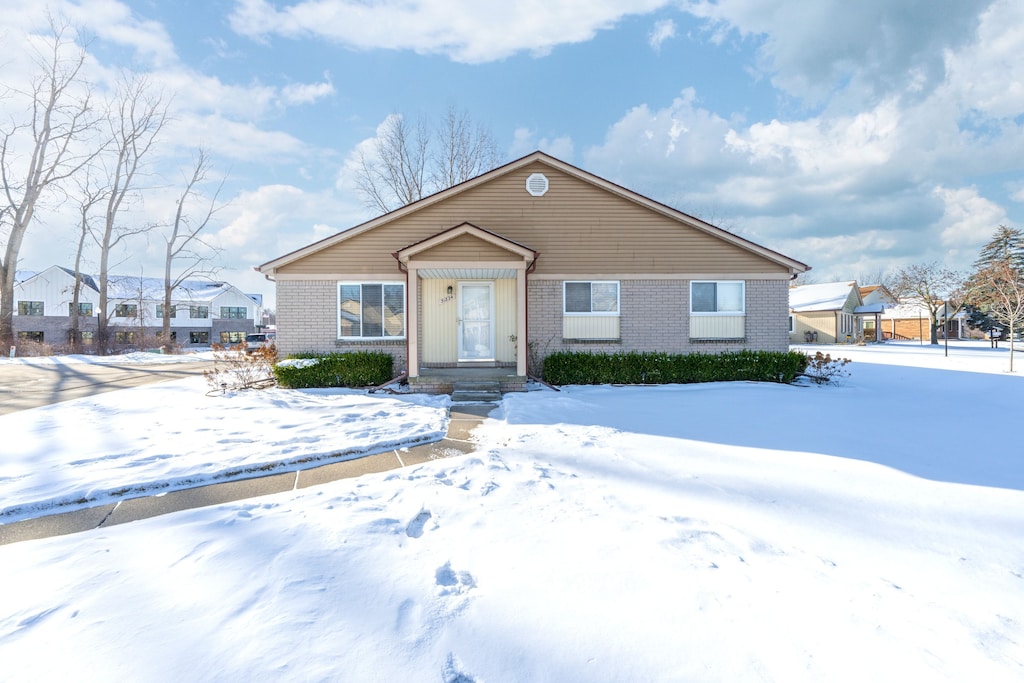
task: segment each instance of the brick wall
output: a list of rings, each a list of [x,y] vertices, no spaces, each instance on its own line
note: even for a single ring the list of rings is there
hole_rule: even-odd
[[[789,346],[788,321],[788,282],[784,280],[748,280],[746,284],[746,300],[745,341],[718,341],[691,343],[689,336],[689,280],[621,280],[620,285],[620,341],[616,342],[599,342],[565,341],[562,337],[562,282],[554,280],[530,280],[529,287],[530,372],[535,374],[540,360],[551,353],[563,350],[602,352],[612,353],[622,351],[662,351],[672,353],[718,353],[745,349],[787,351]]]
[[[530,339],[529,371],[536,374],[538,362],[551,353],[562,350],[573,350],[611,353],[630,350],[682,353],[719,353],[747,348],[777,351],[788,351],[788,283],[783,280],[748,280],[746,288],[746,341],[718,341],[706,343],[691,343],[689,336],[689,282],[681,280],[623,280],[620,284],[620,341],[588,342],[562,340],[562,282],[555,280],[530,280],[528,289],[529,303],[528,319]],[[404,340],[365,343],[337,341],[336,281],[300,281],[284,280],[277,283],[277,346],[281,356],[306,351],[384,350],[395,358],[395,375],[406,369],[406,344]]]
[[[278,281],[276,289],[277,301],[277,334],[276,341],[279,357],[284,358],[290,354],[304,352],[385,351],[394,357],[393,371],[396,375],[406,370],[406,343],[405,339],[374,342],[351,342],[338,340],[337,307],[338,303],[337,284],[336,280],[293,281],[293,280]]]

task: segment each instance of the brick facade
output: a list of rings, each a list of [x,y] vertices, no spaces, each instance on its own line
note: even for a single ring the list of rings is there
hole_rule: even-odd
[[[746,280],[746,306],[745,341],[691,341],[689,331],[689,280],[620,280],[620,340],[595,342],[567,341],[562,338],[562,282],[555,280],[532,280],[529,284],[530,373],[535,375],[542,359],[552,353],[565,350],[613,353],[621,351],[658,351],[683,354],[692,353],[717,353],[749,349],[776,351],[787,351],[789,344],[787,325],[788,297],[788,283],[784,280]]]
[[[396,376],[406,370],[406,343],[405,339],[374,342],[338,341],[338,303],[337,280],[282,280],[277,283],[277,332],[276,343],[280,357],[284,358],[291,354],[303,352],[384,351],[390,353],[394,359],[393,371]]]
[[[785,280],[746,280],[745,340],[695,342],[689,338],[689,280],[620,280],[620,340],[589,342],[562,339],[563,288],[561,280],[529,280],[528,289],[528,321],[530,341],[528,356],[528,372],[538,374],[542,358],[557,351],[566,350],[614,353],[621,351],[659,351],[673,353],[718,353],[748,349],[778,351],[788,351],[789,339],[787,326],[788,284]],[[298,352],[363,350],[386,351],[394,357],[394,375],[405,371],[407,346],[405,340],[362,343],[337,340],[337,284],[334,280],[278,281],[277,347],[282,357]]]

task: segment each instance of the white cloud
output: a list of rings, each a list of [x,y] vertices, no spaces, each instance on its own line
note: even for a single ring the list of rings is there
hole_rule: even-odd
[[[571,136],[560,136],[552,138],[544,137],[538,138],[536,132],[524,127],[515,129],[513,136],[513,142],[509,150],[509,158],[517,158],[536,151],[542,151],[564,161],[572,163],[574,154],[574,144]]]
[[[304,143],[286,132],[263,129],[251,122],[230,119],[218,114],[199,114],[192,111],[178,112],[176,117],[168,123],[163,136],[164,141],[169,145],[173,144],[179,152],[187,152],[198,147],[203,147],[216,157],[245,162],[260,162],[281,161],[285,159],[298,159],[308,156],[313,151]]]
[[[589,41],[600,30],[609,29],[626,16],[645,14],[670,4],[671,0],[635,0],[627,5],[617,0],[551,0],[547,2],[480,2],[476,0],[303,0],[280,10],[265,0],[238,0],[229,21],[237,33],[258,39],[277,34],[291,37],[318,36],[353,48],[410,50],[425,54],[444,54],[457,62],[480,63],[502,59],[521,52],[545,54],[558,45]]]
[[[333,94],[336,90],[328,77],[324,82],[305,84],[290,84],[284,87],[281,91],[281,100],[284,104],[289,105],[312,104],[318,100]]]
[[[745,157],[727,149],[726,138],[733,124],[699,105],[694,89],[686,89],[665,108],[653,110],[645,103],[634,107],[610,127],[602,145],[586,150],[585,157],[587,167],[621,180],[627,178],[631,187],[660,200],[676,204],[693,193],[711,189],[726,169],[745,168]]]
[[[949,87],[963,109],[973,109],[987,116],[997,118],[1015,118],[1024,110],[1024,61],[1020,58],[1024,46],[1024,4],[1016,0],[998,0],[980,15],[976,41],[959,51],[947,50],[945,56]]]
[[[940,238],[943,245],[959,252],[974,252],[989,240],[998,225],[1006,223],[1006,213],[1002,207],[980,195],[975,187],[956,188],[936,187],[933,193],[942,201],[944,209],[942,217],[938,224]]]
[[[649,35],[649,44],[655,51],[660,51],[661,45],[668,39],[675,37],[676,33],[676,26],[674,21],[670,19],[657,21]]]
[[[843,0],[818,0],[812,3],[775,0],[694,0],[684,7],[694,15],[707,19],[711,29],[720,41],[731,30],[748,39],[758,41],[762,69],[771,75],[774,84],[792,95],[818,102],[834,97],[837,90],[844,90],[859,101],[869,101],[926,81],[933,84],[942,81],[944,73],[943,54],[946,49],[956,49],[971,39],[978,13],[990,4],[992,0],[935,0],[925,3],[894,2],[890,0],[864,0],[854,3]]]
[[[213,242],[232,255],[233,261],[254,266],[290,252],[316,240],[352,226],[362,219],[362,213],[358,208],[348,204],[333,191],[309,192],[290,185],[263,185],[254,190],[240,192],[222,212],[223,227],[212,236]],[[336,228],[324,222],[329,219]]]
[[[128,5],[114,0],[82,0],[78,3],[64,2],[50,6],[55,13],[61,13],[68,17],[74,25],[81,28],[103,40],[132,48],[139,58],[152,65],[157,66],[175,62],[177,57],[173,42],[163,26],[159,22],[139,20]]]

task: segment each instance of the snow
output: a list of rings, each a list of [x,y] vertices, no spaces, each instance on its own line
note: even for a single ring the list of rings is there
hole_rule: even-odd
[[[794,311],[799,312],[837,310],[842,308],[845,304],[856,284],[854,281],[803,285],[789,287],[789,308]]]
[[[7,680],[92,680],[613,681],[1018,681],[1024,679],[1024,468],[1015,439],[998,437],[1016,425],[1022,378],[1007,372],[1007,350],[957,341],[946,359],[941,346],[807,347],[854,359],[839,386],[785,386],[742,383],[653,387],[577,387],[509,395],[475,433],[476,453],[288,493],[178,513],[87,533],[0,546],[0,660]],[[363,445],[436,429],[444,398],[368,395],[352,392],[247,392],[207,397],[197,381],[183,380],[0,417],[0,431],[50,473],[36,482],[36,496],[93,487],[114,477],[145,479],[217,465],[220,458],[287,448],[333,448],[359,431]],[[159,432],[193,433],[163,451],[184,465],[150,465],[156,450],[138,425],[160,419]],[[94,429],[86,420],[136,424],[135,430]],[[327,428],[319,423],[345,411],[353,419]],[[245,445],[229,442],[246,429],[260,431]],[[122,452],[114,468],[96,456]]]
[[[7,364],[15,364],[45,366],[51,365],[102,364],[116,365],[182,363],[214,360],[214,353],[210,349],[203,351],[192,351],[182,354],[163,354],[143,351],[103,356],[83,354],[45,356],[19,357],[0,356],[0,366]]]

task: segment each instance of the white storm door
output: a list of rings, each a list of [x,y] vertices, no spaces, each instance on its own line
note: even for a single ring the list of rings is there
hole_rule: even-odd
[[[494,330],[494,299],[493,282],[460,282],[458,291],[459,307],[458,355],[460,361],[495,360]]]

